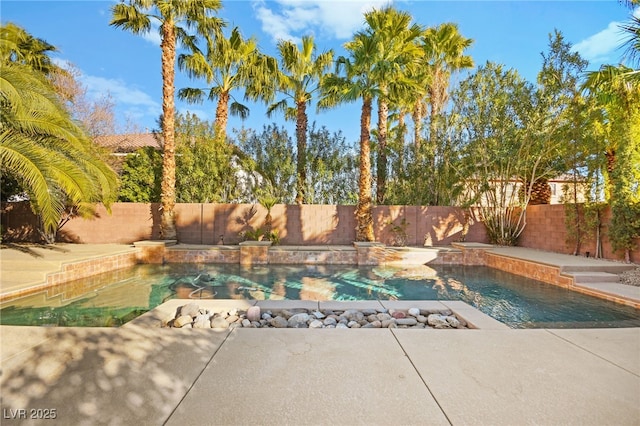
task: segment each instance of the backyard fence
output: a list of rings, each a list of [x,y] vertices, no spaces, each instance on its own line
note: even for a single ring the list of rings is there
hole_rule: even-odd
[[[465,217],[464,210],[454,207],[414,206],[375,206],[373,210],[375,240],[389,245],[404,240],[408,246],[445,245],[462,240]],[[259,204],[192,204],[176,204],[175,213],[178,241],[184,244],[236,244],[243,240],[240,233],[264,227],[267,210]],[[351,245],[355,239],[355,206],[323,205],[276,205],[271,210],[272,226],[278,233],[282,245]],[[114,203],[110,213],[101,205],[91,219],[73,218],[61,230],[58,237],[60,241],[80,243],[126,243],[159,238],[160,203]],[[520,246],[561,253],[572,253],[575,245],[569,241],[564,216],[564,205],[535,205],[527,208],[527,225],[519,240]],[[26,202],[16,203],[3,203],[1,214],[3,241],[38,241],[40,237],[36,230],[37,219]],[[487,243],[487,235],[483,224],[471,216],[464,241]],[[603,257],[610,259],[621,259],[621,253],[614,253],[606,236],[606,226],[610,215],[605,211],[603,231]],[[595,240],[592,236],[583,239],[580,249],[580,255],[595,255]],[[640,261],[640,254],[632,252],[632,261]]]

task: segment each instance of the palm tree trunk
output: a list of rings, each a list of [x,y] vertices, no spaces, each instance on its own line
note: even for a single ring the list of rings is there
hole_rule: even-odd
[[[385,199],[387,174],[387,144],[388,110],[388,106],[386,101],[382,99],[379,99],[378,104],[378,145],[377,168],[376,203],[383,204]]]
[[[303,102],[297,102],[297,117],[296,128],[297,150],[297,189],[296,202],[299,206],[304,203],[306,198],[306,143],[307,125],[306,102],[302,101]]]
[[[161,45],[162,55],[161,59],[162,65],[163,93],[163,101],[162,108],[163,112],[162,123],[164,150],[163,148],[163,167],[161,189],[161,199],[162,209],[160,229],[160,237],[165,240],[176,239],[177,235],[174,220],[174,210],[176,197],[175,190],[175,171],[176,167],[175,158],[175,105],[174,94],[176,34],[172,21],[167,20],[162,25],[162,40]]]
[[[220,93],[216,109],[215,124],[215,130],[216,138],[220,136],[223,142],[226,138],[226,130],[228,119],[228,104],[230,95],[228,91],[224,91]]]
[[[422,124],[422,120],[424,116],[423,107],[423,103],[422,99],[418,99],[415,104],[412,113],[412,117],[414,128],[414,139],[415,153],[417,157],[420,150],[421,142]]]
[[[356,211],[356,241],[374,241],[372,210],[371,181],[370,137],[370,128],[372,104],[372,99],[366,96],[363,100],[361,115],[360,150],[359,181],[359,199]]]

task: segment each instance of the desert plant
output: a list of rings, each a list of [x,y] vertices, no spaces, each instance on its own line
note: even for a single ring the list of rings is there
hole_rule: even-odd
[[[392,235],[390,239],[390,246],[406,246],[408,237],[406,230],[409,223],[406,220],[406,218],[402,218],[399,224],[389,220],[386,225],[390,226],[390,231]]]

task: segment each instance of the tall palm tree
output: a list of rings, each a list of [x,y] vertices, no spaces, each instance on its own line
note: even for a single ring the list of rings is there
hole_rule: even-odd
[[[422,47],[424,54],[423,58],[427,61],[427,67],[430,71],[431,79],[428,92],[428,96],[430,108],[430,127],[429,132],[431,146],[435,144],[438,120],[448,99],[448,88],[451,76],[454,72],[473,67],[474,63],[472,58],[464,54],[465,50],[471,46],[473,40],[462,36],[459,32],[457,24],[445,23],[433,28],[427,28],[422,39]]]
[[[163,85],[162,90],[162,134],[164,147],[163,152],[163,173],[161,188],[161,201],[162,207],[160,233],[162,239],[176,239],[177,235],[174,222],[175,190],[175,69],[177,41],[192,51],[197,51],[196,37],[187,32],[191,30],[204,37],[218,37],[224,24],[220,19],[211,14],[221,9],[221,0],[129,0],[128,3],[120,3],[112,7],[112,18],[110,25],[130,31],[135,34],[146,34],[151,30],[153,21],[158,23],[161,37],[161,67]]]
[[[628,59],[630,67],[636,67],[625,75],[625,78],[632,81],[639,85],[640,83],[640,16],[631,15],[630,19],[626,22],[620,25],[620,27],[625,34],[626,32],[626,37],[621,47],[625,49],[624,56]],[[640,4],[640,0],[627,0],[623,2],[630,8]]]
[[[210,101],[217,99],[215,121],[216,135],[224,140],[229,114],[245,119],[249,113],[249,109],[233,98],[232,91],[241,88],[245,88],[245,98],[255,98],[255,93],[262,93],[268,85],[264,77],[274,72],[276,67],[274,59],[260,53],[258,49],[257,42],[254,38],[244,39],[236,26],[228,37],[220,37],[213,41],[205,55],[200,50],[187,54],[183,54],[178,57],[179,69],[186,70],[191,77],[204,78],[209,88],[186,88],[179,90],[178,96],[182,99],[192,102],[201,102],[206,95]]]
[[[25,59],[47,54],[37,48],[33,51],[29,51],[33,44],[15,44],[15,34],[27,34],[20,27],[10,28],[3,27],[0,31],[0,52],[2,59],[0,66],[0,171],[3,177],[11,177],[17,180],[29,196],[32,208],[39,216],[46,237],[54,234],[61,216],[67,204],[75,205],[81,215],[91,214],[95,203],[102,202],[108,205],[115,200],[117,188],[117,176],[104,162],[93,146],[90,139],[74,121],[61,102],[54,88],[45,76],[43,65],[49,60],[41,57],[34,61]],[[7,56],[7,50],[14,52]],[[35,40],[29,35],[28,39]]]
[[[617,152],[621,144],[638,143],[630,139],[634,135],[630,133],[631,126],[640,119],[638,105],[640,105],[640,86],[627,78],[632,69],[622,65],[615,66],[609,65],[603,65],[599,71],[589,72],[583,86],[596,99],[602,110],[604,123],[608,134],[606,138],[607,144],[605,151],[609,198],[615,198],[613,191],[615,184],[616,168],[619,167],[617,159]]]
[[[372,206],[372,189],[371,166],[370,129],[373,100],[380,94],[378,83],[372,79],[372,70],[374,66],[372,59],[378,46],[372,38],[364,37],[359,37],[347,43],[345,47],[350,53],[349,57],[339,57],[336,63],[336,73],[326,76],[322,84],[322,95],[318,104],[319,108],[329,108],[342,103],[349,103],[362,99],[360,122],[360,150],[359,157],[358,202],[356,210],[356,241],[374,241]]]
[[[394,95],[414,89],[413,81],[407,78],[409,71],[418,58],[419,50],[415,42],[422,33],[422,28],[417,24],[411,22],[412,18],[409,13],[401,11],[389,6],[381,9],[375,9],[365,14],[365,21],[368,27],[356,34],[354,38],[367,37],[377,45],[372,58],[371,78],[378,82],[379,95],[377,99],[378,107],[377,139],[378,145],[376,183],[376,202],[384,203],[386,190],[387,170],[387,145],[389,106]]]
[[[303,204],[306,200],[306,154],[308,119],[306,109],[314,94],[320,90],[320,84],[325,74],[333,63],[333,51],[329,50],[318,55],[315,54],[316,47],[312,36],[304,36],[302,40],[301,50],[295,42],[280,40],[277,47],[280,59],[280,69],[276,76],[275,91],[282,94],[284,98],[270,105],[267,109],[267,114],[270,118],[275,111],[283,111],[287,120],[296,120],[297,164],[296,203]],[[289,104],[287,100],[291,100],[293,105]]]

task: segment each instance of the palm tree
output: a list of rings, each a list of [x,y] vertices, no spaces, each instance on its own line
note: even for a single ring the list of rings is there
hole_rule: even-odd
[[[427,61],[426,67],[429,71],[431,76],[428,94],[430,109],[430,145],[435,146],[438,120],[448,99],[448,86],[452,74],[460,70],[474,67],[473,58],[464,54],[465,49],[469,48],[474,40],[463,37],[459,32],[458,25],[451,23],[446,23],[434,28],[427,28],[422,39],[423,58]]]
[[[186,31],[195,29],[196,33],[206,38],[220,35],[223,22],[210,14],[221,9],[221,0],[129,0],[129,3],[120,3],[112,7],[112,18],[110,25],[128,30],[135,34],[145,34],[150,31],[152,21],[158,22],[161,39],[161,65],[163,85],[162,92],[162,112],[163,164],[161,199],[162,208],[160,234],[162,239],[176,239],[176,232],[174,220],[175,192],[175,88],[174,81],[175,77],[176,45],[178,41],[193,52],[197,50],[196,37]]]
[[[306,146],[308,119],[306,109],[312,98],[314,93],[319,90],[323,76],[333,63],[333,51],[330,50],[315,56],[316,47],[312,36],[302,37],[302,46],[300,50],[295,43],[288,41],[280,41],[277,46],[280,58],[281,70],[277,73],[276,84],[276,92],[282,93],[285,97],[279,101],[270,105],[266,111],[269,117],[276,111],[283,111],[286,119],[296,120],[297,162],[297,185],[296,203],[303,204],[306,200],[305,188],[306,184]],[[292,101],[293,105],[289,105],[287,99]]]
[[[8,62],[24,64],[34,70],[42,73],[48,75],[53,71],[58,71],[59,69],[51,60],[49,53],[57,51],[56,47],[41,39],[34,37],[22,28],[12,23],[8,23],[0,28],[0,54],[3,64]]]
[[[42,67],[50,60],[39,56],[47,54],[38,48],[32,52],[28,50],[35,44],[15,44],[15,35],[28,35],[27,39],[36,40],[19,27],[9,28],[3,27],[0,32],[0,52],[2,56],[0,71],[0,167],[3,178],[15,178],[29,196],[32,208],[39,217],[47,240],[55,233],[61,216],[67,204],[75,205],[82,216],[93,212],[94,203],[103,202],[108,206],[116,198],[117,176],[104,162],[93,146],[90,139],[65,109],[54,89],[43,72],[47,67]]]
[[[609,194],[609,198],[615,198],[615,194],[612,193],[615,186],[616,169],[618,165],[616,153],[621,144],[629,144],[634,143],[630,131],[631,125],[639,120],[638,111],[638,105],[640,105],[640,86],[626,78],[633,69],[622,65],[615,66],[609,65],[603,65],[600,70],[587,73],[587,77],[583,85],[583,89],[587,90],[596,100],[601,107],[606,128],[609,135],[606,139],[607,145],[605,152]]]
[[[177,93],[180,98],[192,102],[201,102],[206,95],[211,100],[218,100],[216,109],[215,122],[216,135],[224,140],[225,136],[229,112],[244,119],[248,117],[249,109],[233,98],[232,91],[241,88],[245,88],[245,98],[255,98],[254,93],[262,93],[268,84],[263,77],[273,73],[275,69],[274,60],[260,53],[258,49],[257,42],[254,38],[244,39],[241,34],[239,28],[235,27],[229,37],[219,37],[212,44],[208,50],[206,56],[198,50],[189,54],[179,55],[178,62],[180,69],[187,71],[191,77],[204,78],[207,84],[212,86],[206,89],[198,88],[184,88]]]
[[[336,63],[336,73],[326,76],[322,84],[322,95],[318,104],[319,108],[328,108],[343,103],[349,103],[362,99],[360,123],[360,149],[359,158],[358,201],[356,211],[356,241],[374,241],[372,206],[372,194],[370,134],[370,129],[373,100],[380,94],[378,83],[372,79],[374,64],[372,60],[378,47],[374,40],[368,37],[358,37],[352,41],[345,44],[345,48],[351,53],[349,57],[339,57]]]
[[[640,209],[640,170],[638,166],[640,159],[640,86],[629,77],[632,69],[622,65],[603,65],[599,71],[588,73],[584,86],[600,106],[604,131],[607,180],[606,187],[612,218],[608,231],[614,250],[624,250],[625,261],[630,262],[630,251],[635,248],[635,242],[640,232],[638,221]]]
[[[378,141],[376,199],[377,203],[384,203],[386,190],[387,170],[387,142],[389,107],[394,94],[398,95],[414,89],[413,81],[407,78],[409,69],[418,58],[419,49],[415,42],[422,33],[422,28],[416,24],[411,24],[412,18],[410,14],[391,7],[386,7],[382,9],[375,9],[365,14],[365,21],[368,26],[365,30],[356,34],[354,38],[367,37],[378,46],[372,58],[371,78],[377,82],[379,91],[378,104],[377,143]]]
[[[631,15],[630,20],[619,26],[625,34],[626,32],[626,38],[621,46],[625,51],[625,57],[629,60],[631,68],[635,65],[636,69],[628,72],[624,77],[638,84],[640,84],[640,61],[640,16]],[[636,5],[640,4],[640,0],[628,0],[625,2],[630,9]]]

